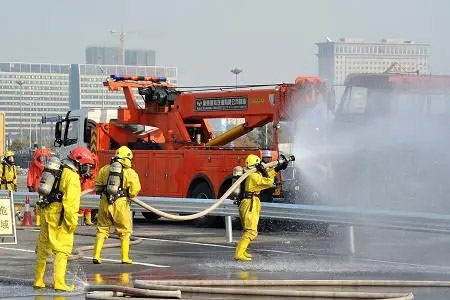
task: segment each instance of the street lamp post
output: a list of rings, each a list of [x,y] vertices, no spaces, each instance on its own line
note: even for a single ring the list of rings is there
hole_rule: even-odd
[[[22,112],[22,108],[23,94],[22,87],[25,82],[26,81],[21,80],[17,80],[16,83],[17,84],[19,85],[20,91],[20,95],[21,95],[19,100],[20,102],[20,136],[22,142],[23,140],[23,135]]]
[[[32,103],[30,99],[29,105],[30,103],[29,110],[29,146],[31,149],[32,143]]]
[[[243,73],[243,70],[236,67],[232,69],[229,71],[235,75],[235,88],[237,91],[238,85],[238,76],[242,71]],[[232,146],[234,142],[231,142],[231,144]],[[228,119],[227,120],[228,122]]]
[[[104,90],[106,89],[102,88],[102,104],[101,106],[103,110],[104,108]],[[98,67],[103,75],[105,75],[104,69],[100,66],[98,66]]]
[[[39,145],[40,143],[38,133],[38,120],[37,122],[39,112],[38,109],[38,103],[33,103],[34,113],[34,121],[33,119],[34,127],[34,143]],[[30,102],[32,101],[31,99]]]
[[[235,75],[235,86],[237,90],[238,82],[238,76],[242,71],[243,73],[243,70],[235,67],[235,68],[229,71]]]

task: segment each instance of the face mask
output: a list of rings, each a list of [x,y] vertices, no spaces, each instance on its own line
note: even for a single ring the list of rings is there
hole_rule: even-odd
[[[270,157],[263,157],[262,160],[262,162],[267,163],[271,162],[272,158]]]
[[[80,169],[81,176],[85,178],[90,178],[94,175],[92,173],[93,167],[92,165],[86,164],[87,165],[82,165]]]
[[[10,157],[5,158],[5,162],[10,165],[14,165],[15,161],[14,162],[14,157],[12,156],[8,156]]]

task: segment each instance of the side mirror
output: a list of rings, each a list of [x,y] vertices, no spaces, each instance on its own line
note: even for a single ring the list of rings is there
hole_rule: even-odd
[[[57,121],[55,127],[55,137],[54,146],[58,147],[62,145],[62,141],[61,137],[62,133],[62,121]]]

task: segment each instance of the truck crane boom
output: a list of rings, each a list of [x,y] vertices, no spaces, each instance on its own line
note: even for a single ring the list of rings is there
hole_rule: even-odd
[[[306,104],[305,89],[312,93],[325,88],[323,81],[316,77],[298,77],[295,84],[280,84],[258,89],[225,90],[201,92],[179,92],[172,86],[157,78],[123,77],[112,76],[110,80],[104,82],[105,86],[112,90],[123,90],[126,98],[127,108],[119,108],[117,124],[138,124],[154,126],[160,129],[152,134],[150,139],[154,140],[163,136],[165,141],[175,140],[179,142],[177,147],[166,143],[167,149],[177,148],[195,143],[207,146],[223,146],[254,129],[272,122],[276,133],[278,122],[291,119],[291,112],[294,107]],[[211,128],[207,120],[215,118],[241,118],[246,119],[244,123],[213,139]],[[145,108],[140,108],[131,89],[137,87],[144,98]],[[200,139],[194,137],[200,133]],[[314,99],[313,95],[309,95],[310,99]],[[306,89],[312,85],[315,88]]]
[[[234,147],[227,144],[254,129],[272,123],[272,159],[278,159],[278,132],[280,123],[293,117],[293,112],[316,103],[320,97],[317,95],[326,93],[325,83],[317,77],[297,77],[296,82],[245,88],[190,91],[183,90],[166,82],[165,78],[129,76],[112,76],[102,84],[111,91],[123,91],[127,106],[111,110],[93,110],[87,109],[69,112],[64,119],[57,123],[54,141],[66,152],[76,146],[84,145],[97,154],[100,167],[105,164],[109,163],[115,149],[123,145],[130,147],[134,153],[133,166],[138,173],[143,187],[142,195],[162,197],[218,198],[231,186],[232,170],[237,165],[242,165],[249,154],[262,155],[262,149],[255,147]],[[243,123],[216,137],[208,119],[233,118],[244,119]],[[143,107],[139,105],[135,95],[136,89],[143,98]],[[273,195],[280,196],[280,189]]]

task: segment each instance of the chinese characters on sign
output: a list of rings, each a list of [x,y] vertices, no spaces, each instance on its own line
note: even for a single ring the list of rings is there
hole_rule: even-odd
[[[12,199],[4,197],[6,198],[0,198],[0,237],[5,236],[13,236],[14,234],[14,224],[13,220],[14,216],[12,212],[13,205],[11,200]]]
[[[246,110],[248,107],[248,99],[245,97],[228,97],[226,98],[207,98],[195,99],[195,111],[201,112],[212,111],[225,111]]]

